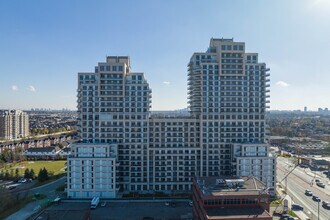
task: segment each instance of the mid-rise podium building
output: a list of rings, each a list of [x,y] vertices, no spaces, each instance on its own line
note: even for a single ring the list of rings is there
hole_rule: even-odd
[[[275,183],[275,157],[270,155],[266,137],[267,129],[265,118],[269,88],[269,70],[264,63],[258,62],[258,53],[245,53],[245,42],[235,42],[231,39],[212,39],[206,52],[194,53],[188,64],[188,88],[189,112],[151,112],[151,90],[144,74],[131,71],[130,58],[126,56],[108,56],[105,62],[98,63],[93,73],[78,73],[78,127],[81,141],[72,147],[74,151],[68,161],[68,175],[67,188],[69,197],[78,198],[90,198],[97,196],[108,198],[114,197],[120,192],[142,191],[147,192],[162,191],[172,193],[180,191],[190,191],[193,177],[233,176],[254,177],[261,181],[268,187],[273,187]],[[95,157],[98,146],[102,146],[104,154],[97,153],[98,161],[112,161],[111,168],[99,169],[101,163],[91,162],[87,165],[84,161]],[[111,185],[111,190],[105,194],[105,188]],[[105,178],[100,182],[96,176]],[[76,178],[78,172],[84,174]],[[90,152],[82,154],[78,152]]]

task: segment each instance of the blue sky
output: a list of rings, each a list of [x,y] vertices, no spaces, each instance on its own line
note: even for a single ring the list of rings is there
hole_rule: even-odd
[[[208,48],[210,38],[224,37],[246,42],[246,52],[258,52],[260,61],[266,62],[271,69],[271,109],[302,109],[305,105],[310,109],[330,107],[330,73],[328,65],[330,58],[330,0],[279,0],[275,1],[257,0],[201,1],[185,0],[149,1],[145,0],[127,1],[48,1],[38,0],[25,1],[0,1],[0,108],[11,108],[28,109],[33,108],[76,109],[77,73],[92,71],[97,63],[105,60],[106,55],[127,55],[131,57],[132,70],[136,72],[144,72],[153,91],[152,106],[154,110],[183,108],[187,106],[187,64],[193,52],[203,52]]]

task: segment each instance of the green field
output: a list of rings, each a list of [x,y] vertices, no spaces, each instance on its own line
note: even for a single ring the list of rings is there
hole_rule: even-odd
[[[65,169],[66,165],[65,166],[66,160],[60,160],[56,161],[26,161],[19,163],[10,164],[6,164],[6,167],[0,169],[1,171],[5,172],[6,169],[10,174],[11,170],[13,170],[15,175],[15,171],[18,167],[20,176],[23,176],[26,168],[30,169],[34,169],[36,176],[39,172],[39,170],[45,167],[48,171],[49,172],[53,172],[54,175],[65,173]]]

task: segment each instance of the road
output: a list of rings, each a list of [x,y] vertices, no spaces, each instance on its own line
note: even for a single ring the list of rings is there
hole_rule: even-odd
[[[24,138],[14,139],[8,140],[4,140],[0,141],[0,144],[7,142],[19,142],[27,140],[33,140],[44,137],[51,137],[61,135],[73,133],[76,131],[63,131],[65,132],[61,132],[46,134],[41,134],[37,135]]]
[[[289,176],[287,180],[288,193],[292,198],[295,203],[301,204],[304,208],[305,213],[311,212],[310,217],[313,219],[317,219],[318,213],[318,203],[312,200],[311,196],[305,196],[305,190],[308,189],[312,191],[314,195],[320,196],[321,201],[330,201],[330,187],[319,175],[318,178],[322,180],[326,185],[324,189],[319,187],[314,184],[312,186],[315,176],[309,169],[305,170],[299,167],[297,167]],[[279,157],[277,161],[277,181],[280,182],[288,171],[292,169],[294,165],[290,161],[285,158]],[[324,209],[322,206],[322,202],[320,202],[319,205],[320,220],[330,220],[330,210]],[[285,180],[281,182],[283,187],[285,189]]]
[[[37,211],[37,207],[46,202],[49,200],[52,200],[56,198],[59,194],[60,193],[56,192],[56,188],[57,188],[65,183],[66,176],[59,179],[41,186],[27,190],[22,190],[24,191],[16,192],[22,195],[28,193],[28,195],[33,195],[36,193],[47,195],[47,198],[46,198],[42,200],[31,202],[21,209],[7,218],[5,219],[8,220],[25,219],[32,215],[33,213]]]
[[[61,187],[59,186],[64,185],[66,178],[66,176],[64,176],[54,181],[38,187],[30,189],[29,191],[29,195],[35,195],[33,194],[38,193],[48,195],[53,192],[55,192],[56,188]]]

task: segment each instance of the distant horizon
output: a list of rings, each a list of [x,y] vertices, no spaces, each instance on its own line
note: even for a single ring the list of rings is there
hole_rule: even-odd
[[[32,109],[35,111],[77,111],[77,109],[68,109],[70,108],[65,109],[61,108],[57,109],[49,108],[33,108],[28,109],[16,108],[0,108],[0,110],[16,110],[29,111],[33,111]],[[303,107],[302,109],[268,109],[267,112],[272,111],[300,111],[304,112],[304,111]],[[152,109],[149,111],[171,111],[186,110],[187,108],[187,107],[185,108],[167,109]],[[318,112],[318,109],[307,109],[307,112]],[[319,107],[323,110],[325,110],[325,108],[328,108],[329,113],[330,112],[330,108],[326,107]],[[34,109],[39,109],[37,110]]]
[[[144,0],[127,4],[126,2],[101,0],[97,3],[86,1],[79,2],[58,0],[59,1],[42,1],[34,4],[26,1],[0,1],[0,8],[0,75],[0,108],[29,109],[44,106],[53,109],[76,109],[77,83],[78,72],[93,72],[98,62],[104,62],[107,55],[130,55],[132,72],[143,72],[152,90],[152,106],[157,110],[175,109],[187,107],[187,64],[194,52],[204,52],[208,49],[210,38],[233,38],[238,42],[245,42],[246,52],[258,54],[259,62],[265,62],[270,71],[270,110],[285,109],[292,110],[303,109],[305,105],[312,110],[330,105],[330,78],[328,62],[330,31],[330,0],[291,0],[266,1],[252,0],[247,1],[209,0],[206,5],[203,1],[190,0],[174,1],[175,0],[161,1]]]

